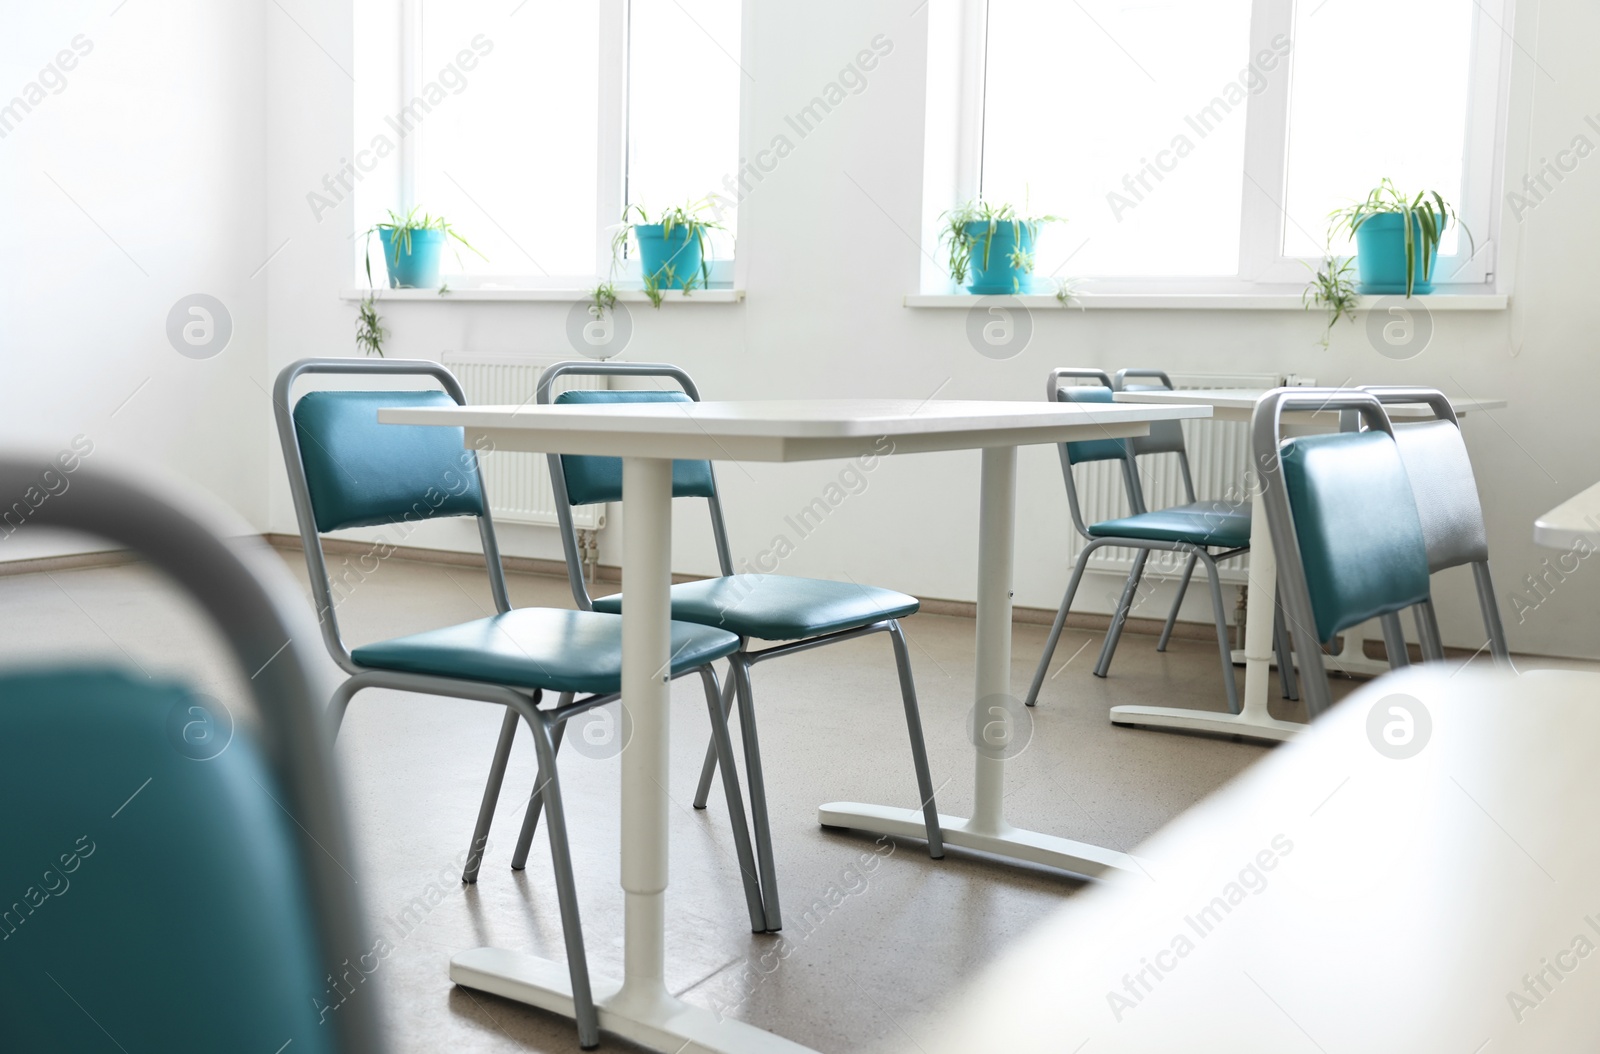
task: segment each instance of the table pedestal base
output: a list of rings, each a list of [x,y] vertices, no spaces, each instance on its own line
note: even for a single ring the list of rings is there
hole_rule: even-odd
[[[1237,714],[1182,708],[1125,705],[1111,708],[1110,720],[1115,725],[1200,732],[1235,736],[1272,742],[1285,742],[1307,727],[1302,723],[1276,720],[1269,715],[1248,712]]]
[[[997,832],[974,831],[970,819],[940,814],[939,821],[945,843],[1012,859],[1045,865],[1088,877],[1097,877],[1114,868],[1131,870],[1137,867],[1134,859],[1126,854],[1089,844],[1032,831],[1004,826]],[[908,809],[859,803],[837,802],[818,807],[818,820],[821,825],[910,838],[925,838],[927,833],[922,812]]]
[[[591,981],[602,1030],[669,1054],[687,1050],[720,1054],[814,1054],[812,1050],[762,1029],[673,999],[663,989],[658,1000],[620,1000],[621,982],[593,975]],[[487,947],[461,952],[451,959],[450,978],[456,984],[533,1006],[570,1018],[574,1013],[568,966],[522,952]]]

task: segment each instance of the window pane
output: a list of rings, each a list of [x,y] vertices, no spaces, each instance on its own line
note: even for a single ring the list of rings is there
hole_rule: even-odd
[[[1297,5],[1290,124],[1284,250],[1288,255],[1311,256],[1322,252],[1328,213],[1362,198],[1384,177],[1390,177],[1404,194],[1437,189],[1454,206],[1460,207],[1475,0],[1330,0]],[[1456,229],[1452,227],[1441,243],[1442,254],[1456,252]],[[1354,252],[1343,240],[1335,245],[1336,253]]]
[[[982,191],[990,201],[1030,202],[1030,212],[1064,215],[1070,222],[1045,228],[1037,251],[1036,276],[1206,276],[1238,273],[1246,101],[1261,75],[1248,72],[1250,0],[990,0]]]
[[[596,273],[598,40],[597,2],[526,3],[507,18],[504,3],[479,0],[423,0],[419,78],[425,99],[443,97],[419,125],[415,202],[433,214],[443,214],[487,259],[462,250],[459,265],[446,253],[444,272],[480,275],[587,276]],[[476,55],[475,69],[461,71],[463,51]]]
[[[714,192],[727,202],[719,217],[731,232],[711,239],[716,259],[731,259],[733,216],[730,208],[737,200],[740,92],[744,78],[740,68],[740,0],[633,0],[631,6],[629,134],[627,201],[644,206],[653,218],[662,208],[698,200]]]

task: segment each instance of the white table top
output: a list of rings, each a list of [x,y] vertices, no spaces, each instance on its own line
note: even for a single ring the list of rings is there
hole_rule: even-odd
[[[1113,397],[1117,403],[1147,403],[1151,404],[1196,403],[1213,407],[1219,419],[1247,419],[1259,400],[1269,389],[1183,389],[1174,391],[1116,392]],[[1505,399],[1485,399],[1462,397],[1450,397],[1450,402],[1458,415],[1508,406]],[[1422,404],[1395,404],[1384,407],[1391,419],[1399,420],[1432,418],[1432,411]],[[1338,411],[1322,411],[1333,418]]]
[[[716,401],[693,403],[584,404],[381,409],[380,423],[464,426],[470,444],[476,436],[488,439],[498,449],[620,456],[648,454],[662,457],[762,461],[793,461],[881,454],[1023,445],[1146,434],[1150,421],[1210,417],[1210,407],[1198,405],[1128,406],[1021,401],[816,399]]]
[[[1534,525],[1534,542],[1541,546],[1565,550],[1570,549],[1583,538],[1593,545],[1600,530],[1600,483],[1597,483],[1537,518]]]
[[[1134,851],[1144,869],[1122,873],[1081,892],[994,965],[902,1049],[908,1054],[964,1054],[979,1050],[1092,1054],[1192,1050],[1271,1054],[1353,1051],[1435,1052],[1572,1051],[1600,1049],[1600,838],[1600,770],[1592,756],[1600,735],[1600,675],[1582,672],[1503,673],[1417,667],[1373,682]],[[1378,751],[1397,694],[1425,707],[1432,727],[1415,756],[1395,759]],[[1548,964],[1566,963],[1564,979],[1550,973],[1537,1003],[1524,986]]]

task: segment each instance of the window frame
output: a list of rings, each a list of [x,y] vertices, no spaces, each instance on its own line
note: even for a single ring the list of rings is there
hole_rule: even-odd
[[[1244,169],[1238,272],[1231,276],[1072,275],[1075,287],[1083,293],[1260,294],[1300,292],[1320,258],[1289,255],[1283,251],[1287,215],[1282,206],[1288,181],[1290,100],[1295,53],[1291,50],[1280,67],[1286,75],[1266,78],[1267,88],[1246,100]],[[1434,288],[1439,293],[1492,294],[1505,292],[1498,264],[1513,44],[1509,31],[1516,0],[1475,0],[1461,200],[1452,203],[1474,236],[1475,253],[1463,239],[1458,253],[1438,258]],[[938,213],[958,202],[975,199],[981,194],[984,158],[986,70],[991,57],[987,29],[990,0],[948,0],[943,11],[930,14],[929,111],[924,230],[925,244],[936,245]],[[1252,0],[1249,54],[1269,49],[1276,34],[1292,35],[1298,0]],[[921,285],[924,293],[943,293],[955,288],[946,272],[923,264]],[[939,147],[954,151],[954,164],[940,173]],[[939,80],[950,85],[951,98],[936,98]],[[937,128],[937,122],[954,123],[948,131]]]
[[[449,272],[447,262],[440,279],[453,289],[570,290],[581,286],[584,292],[612,277],[619,290],[643,288],[640,265],[630,243],[613,277],[611,268],[611,240],[627,201],[629,178],[629,124],[631,21],[631,0],[598,0],[597,166],[596,209],[594,219],[594,267],[592,273],[543,275],[524,272],[466,274]],[[410,99],[418,96],[426,79],[421,62],[423,39],[423,0],[400,0],[398,83],[399,99]],[[418,154],[426,149],[430,130],[425,123],[400,140],[398,152],[397,210],[403,213],[417,205],[416,180]],[[712,260],[709,289],[730,288],[734,286],[738,233],[735,227],[733,258]],[[741,80],[740,120],[737,132],[739,155],[743,156],[745,99]],[[748,20],[740,7],[740,35],[743,42]]]

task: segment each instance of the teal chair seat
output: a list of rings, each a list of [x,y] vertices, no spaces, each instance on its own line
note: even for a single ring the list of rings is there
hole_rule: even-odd
[[[11,673],[0,678],[0,798],[10,803],[0,875],[7,899],[0,903],[0,987],[6,994],[5,1051],[272,1051],[337,1051],[338,1033],[322,1008],[340,1005],[345,995],[324,978],[337,963],[327,956],[302,870],[302,837],[278,802],[290,800],[246,728],[220,729],[220,706],[178,684],[105,669]],[[350,948],[351,961],[368,947]]]
[[[365,667],[559,692],[608,695],[621,690],[621,619],[614,614],[525,607],[469,622],[357,647],[351,654],[356,663]],[[677,621],[671,627],[672,675],[679,676],[736,651],[739,638],[729,631]]]
[[[674,585],[671,590],[672,619],[721,628],[744,637],[765,640],[796,640],[863,627],[887,619],[896,619],[914,614],[920,605],[917,598],[891,590],[852,583],[776,575],[740,574]],[[595,598],[592,605],[597,612],[621,612],[623,594]]]
[[[1250,543],[1250,511],[1248,507],[1239,508],[1220,501],[1212,502],[1203,501],[1096,523],[1088,527],[1088,533],[1095,537],[1125,537],[1229,548],[1247,547]]]

